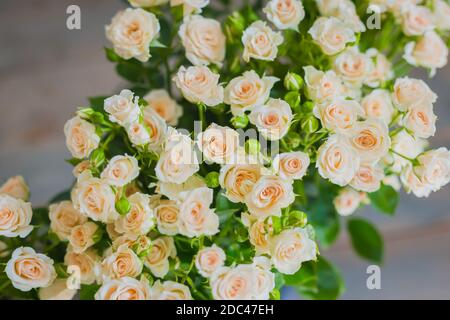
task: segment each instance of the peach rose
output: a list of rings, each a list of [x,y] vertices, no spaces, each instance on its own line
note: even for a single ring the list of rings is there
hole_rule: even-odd
[[[350,129],[353,128],[360,116],[364,115],[364,111],[361,106],[357,101],[345,99],[341,97],[336,97],[331,100],[324,103],[315,105],[313,111],[315,116],[320,119],[323,127],[329,130],[340,133],[344,133]]]
[[[344,51],[337,56],[334,62],[333,68],[336,73],[343,81],[352,86],[360,87],[367,79],[374,69],[374,64],[372,60],[368,55],[361,53],[357,47],[349,47]]]
[[[79,163],[73,168],[72,173],[76,179],[77,178],[86,170],[88,170],[91,168],[91,164],[89,160],[84,160]]]
[[[150,300],[150,287],[147,280],[143,277],[140,281],[136,279],[129,277],[123,277],[119,279],[109,279],[104,282],[95,295],[95,300]]]
[[[96,280],[96,273],[95,273],[97,266],[100,262],[100,258],[97,254],[94,249],[90,248],[81,253],[77,253],[69,246],[66,253],[64,257],[64,264],[69,267],[71,266],[75,266],[79,268],[80,282],[82,284],[93,284]]]
[[[337,18],[333,17],[325,18],[327,17],[319,17],[314,23],[308,32],[312,37],[314,41],[317,45],[321,47],[322,51],[327,55],[334,55],[344,50],[347,44],[356,41],[354,31]]]
[[[159,116],[165,120],[168,125],[176,126],[178,122],[178,119],[182,116],[183,112],[182,108],[175,100],[171,98],[167,91],[163,89],[157,89],[149,92],[144,98],[150,107],[154,109]]]
[[[109,184],[115,186],[121,187],[129,184],[132,180],[136,179],[139,174],[139,167],[137,159],[134,157],[126,155],[117,155],[109,160],[108,164],[105,168],[101,174],[101,178],[105,180]]]
[[[257,286],[257,275],[256,268],[251,265],[241,264],[233,268],[227,267],[223,267],[213,274],[210,280],[212,295],[215,300],[251,300],[259,293],[256,292]]]
[[[401,13],[401,19],[403,32],[408,36],[418,36],[423,34],[427,31],[434,29],[434,18],[431,12],[427,7],[423,6],[409,5],[411,6],[405,6]]]
[[[429,104],[422,104],[413,106],[409,108],[409,109],[401,121],[404,126],[413,133],[415,137],[422,138],[426,139],[434,135],[436,130],[436,123],[437,117],[434,113],[432,104],[428,103]]]
[[[339,215],[344,216],[348,216],[352,214],[357,210],[360,205],[362,201],[362,193],[348,187],[347,187],[340,190],[338,195],[333,201],[334,206]]]
[[[193,300],[188,286],[172,281],[165,281],[161,283],[161,281],[157,280],[151,289],[151,299],[154,300]]]
[[[414,167],[414,171],[420,181],[430,187],[432,191],[437,191],[450,182],[450,151],[443,147],[433,150],[427,151],[423,153],[417,157],[418,162],[418,166]]]
[[[287,29],[298,30],[298,26],[305,16],[305,13],[302,2],[298,0],[270,0],[267,4],[263,11],[266,15],[269,21],[271,21],[278,29],[283,30]]]
[[[249,62],[251,58],[259,60],[273,61],[277,57],[278,51],[278,46],[283,43],[283,37],[281,33],[273,31],[264,21],[259,20],[254,22],[248,27],[244,31],[241,39],[244,46],[243,58],[245,62]]]
[[[71,289],[67,287],[67,279],[56,279],[53,284],[48,287],[40,289],[38,294],[40,300],[72,300],[75,295],[76,295],[77,291],[76,289]]]
[[[281,179],[287,179],[298,180],[303,178],[307,171],[310,161],[308,154],[299,151],[295,152],[283,153],[276,155],[272,163],[272,166],[275,172],[279,175]]]
[[[390,92],[384,89],[375,89],[370,93],[363,98],[361,102],[362,108],[364,109],[365,117],[368,118],[374,118],[378,119],[382,121],[387,125],[389,125],[393,117],[395,110],[391,98]]]
[[[172,236],[178,233],[179,217],[179,207],[175,201],[171,200],[160,200],[158,204],[154,210],[156,218],[158,228],[159,232],[163,234]]]
[[[96,243],[94,237],[98,229],[98,225],[94,223],[89,221],[83,224],[73,227],[70,234],[68,238],[70,244],[73,249],[73,251],[77,253],[81,253],[85,251],[90,247]]]
[[[226,257],[225,253],[222,248],[218,247],[218,246],[214,244],[210,247],[206,247],[202,249],[197,253],[195,261],[195,265],[198,271],[202,276],[207,278],[211,276],[217,270],[224,265]]]
[[[396,79],[394,84],[392,96],[392,100],[397,108],[401,111],[406,111],[414,105],[423,104],[433,103],[437,100],[437,96],[429,87],[423,80],[418,79],[414,79],[406,77]]]
[[[275,286],[275,275],[271,271],[271,264],[270,260],[266,257],[262,256],[258,256],[253,258],[253,266],[255,267],[256,275],[256,294],[254,299],[259,300],[269,300],[270,296],[270,293],[274,290]]]
[[[239,135],[235,130],[228,127],[225,127],[212,123],[206,130],[198,134],[196,144],[205,157],[205,160],[216,163],[221,164],[236,162],[237,152],[239,145]]]
[[[147,144],[150,143],[150,135],[149,131],[145,125],[138,122],[135,122],[126,127],[128,137],[131,143],[135,146],[142,146]]]
[[[400,176],[401,181],[404,188],[407,193],[413,193],[417,197],[428,197],[432,191],[432,186],[423,181],[422,182],[415,172],[411,164],[407,164],[403,169]]]
[[[92,151],[98,147],[100,141],[100,137],[96,134],[96,130],[94,125],[82,119],[78,116],[75,117],[67,121],[64,127],[64,132],[66,139],[66,145],[73,157],[80,159],[83,158],[88,157]]]
[[[119,95],[115,95],[105,99],[104,104],[104,109],[109,115],[109,120],[120,125],[124,127],[137,121],[140,115],[140,109],[138,103],[138,97],[135,97],[133,92],[129,90],[122,90]]]
[[[350,183],[350,186],[359,191],[371,192],[375,192],[380,188],[381,182],[384,178],[384,172],[379,166],[370,164],[361,164],[361,165]]]
[[[25,238],[33,230],[33,226],[30,225],[33,213],[32,211],[31,204],[20,199],[14,198],[12,196],[5,194],[0,194],[0,236],[11,237],[16,237]]]
[[[145,257],[144,262],[145,266],[150,269],[153,275],[157,277],[162,278],[169,272],[169,257],[175,258],[177,253],[173,238],[164,236],[156,239],[152,241],[152,245],[149,254]]]
[[[77,210],[74,207],[71,201],[63,201],[58,203],[52,204],[49,206],[49,210],[50,228],[59,238],[59,239],[64,241],[68,239],[72,229],[73,228],[78,225],[83,224],[87,221],[87,217],[83,215]]]
[[[135,278],[141,274],[143,268],[143,264],[139,257],[126,244],[119,247],[117,251],[107,256],[103,261],[101,265],[101,272],[104,279],[117,279],[125,277],[131,277]]]
[[[251,191],[253,186],[260,177],[262,168],[258,165],[254,164],[229,164],[222,166],[220,171],[219,180],[221,187],[225,189],[225,196],[231,201],[236,203],[245,201],[245,196]]]
[[[372,88],[376,88],[380,86],[390,80],[394,77],[394,72],[393,72],[391,63],[384,54],[380,53],[377,49],[371,48],[366,51],[366,55],[372,59],[374,66],[372,70],[366,78],[364,83]]]
[[[434,21],[438,30],[450,30],[450,6],[447,1],[443,0],[434,0],[433,3],[433,9]]]
[[[150,106],[146,106],[143,111],[143,121],[145,126],[148,131],[150,138],[148,145],[148,150],[156,152],[160,152],[166,136],[168,131],[166,121]]]
[[[29,189],[27,184],[22,176],[16,176],[9,178],[0,188],[0,194],[7,194],[15,198],[20,199],[24,201],[27,201],[29,197]]]
[[[334,71],[330,70],[325,72],[318,70],[312,66],[307,66],[303,68],[305,73],[306,92],[308,97],[314,101],[321,102],[332,99],[334,97],[342,95],[344,92],[344,88],[341,79],[336,75]]]
[[[135,238],[140,235],[145,235],[153,228],[154,224],[154,215],[149,203],[149,196],[140,192],[136,192],[128,198],[131,208],[129,212],[125,215],[118,218],[115,222],[115,230],[120,233],[124,234],[132,238]]]
[[[270,218],[267,222],[256,219],[255,217],[245,212],[241,213],[241,219],[243,223],[248,229],[249,235],[249,239],[250,243],[254,246],[257,255],[265,254],[269,254],[269,241],[271,225],[270,224]]]

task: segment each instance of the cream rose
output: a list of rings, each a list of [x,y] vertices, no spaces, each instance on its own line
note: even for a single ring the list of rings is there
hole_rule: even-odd
[[[76,209],[74,207],[71,201],[64,201],[57,203],[49,205],[49,210],[50,228],[59,238],[59,239],[64,241],[67,240],[72,230],[75,226],[83,224],[87,221],[87,217],[83,215]]]
[[[420,181],[430,187],[432,191],[437,191],[444,186],[450,182],[450,151],[443,147],[433,150],[427,151],[418,156],[417,158],[419,165],[414,167],[414,171]]]
[[[140,115],[140,109],[138,103],[138,97],[135,97],[133,92],[129,90],[122,90],[119,95],[115,95],[108,98],[104,100],[104,109],[109,115],[109,120],[120,125],[124,127],[137,121]]]
[[[151,299],[154,300],[193,300],[188,286],[172,281],[165,281],[161,283],[161,281],[157,280],[151,289]]]
[[[27,201],[29,197],[29,189],[27,184],[22,176],[16,176],[9,178],[0,188],[0,194],[7,194],[15,198],[20,199],[24,201]]]
[[[437,100],[437,96],[429,87],[423,80],[418,79],[414,79],[406,77],[396,79],[395,83],[393,88],[392,99],[396,107],[401,111],[407,111],[411,106],[421,104],[433,103]]]
[[[202,103],[208,106],[214,106],[223,102],[224,95],[224,91],[223,87],[219,85],[219,74],[215,74],[207,66],[191,66],[186,68],[182,65],[173,79],[176,85],[181,91],[185,99],[192,103]]]
[[[416,173],[415,173],[413,168],[411,164],[407,164],[403,169],[400,176],[401,181],[404,188],[407,193],[413,193],[417,197],[428,197],[432,191],[432,186],[420,180]]]
[[[109,279],[104,282],[95,295],[95,300],[150,300],[150,288],[146,279],[142,278],[140,281],[136,279],[129,277],[123,277],[119,279]]]
[[[98,147],[100,141],[100,137],[96,134],[96,130],[94,125],[82,119],[78,116],[75,117],[67,121],[64,127],[64,132],[66,139],[66,145],[73,157],[81,159],[89,156],[92,151]]]
[[[371,164],[361,164],[354,177],[350,183],[350,186],[359,191],[374,192],[378,190],[381,186],[381,182],[384,178],[384,172],[379,166]]]
[[[155,15],[140,8],[136,9],[129,8],[119,12],[113,17],[110,25],[105,27],[107,39],[112,42],[115,52],[124,59],[128,59],[135,58],[142,62],[146,62],[151,56],[149,50],[150,44],[158,34],[160,29],[159,23]]]
[[[404,33],[409,36],[418,36],[424,34],[426,31],[433,30],[434,26],[434,18],[431,12],[427,7],[423,6],[409,5],[410,6],[405,6],[401,13],[401,17],[402,27]]]
[[[102,275],[104,279],[117,279],[125,277],[131,277],[135,278],[141,274],[143,268],[143,264],[139,257],[126,244],[121,246],[120,246],[116,252],[112,253],[104,259],[101,265],[101,269]]]
[[[68,267],[77,267],[79,271],[80,279],[80,284],[91,284],[95,282],[97,278],[95,273],[97,266],[100,262],[100,258],[97,254],[94,249],[90,248],[81,253],[75,253],[71,247],[69,247],[64,257],[64,264]]]
[[[175,100],[171,98],[167,91],[163,89],[157,89],[149,92],[144,98],[150,107],[154,109],[159,116],[165,120],[168,125],[176,126],[178,122],[178,119],[182,116],[183,112],[182,108]]]
[[[391,169],[395,172],[400,172],[402,168],[410,163],[410,162],[403,157],[414,159],[421,153],[423,152],[426,145],[426,141],[419,138],[416,138],[409,134],[406,130],[402,130],[396,134],[392,138],[392,144],[391,148],[394,152],[393,153],[393,161]],[[400,154],[401,156],[397,155]]]
[[[13,286],[17,289],[25,292],[35,288],[49,287],[56,278],[56,273],[53,264],[53,260],[43,254],[36,253],[35,250],[29,247],[19,247],[13,251],[11,258],[7,263],[5,269],[5,273],[11,281]]]
[[[377,119],[368,118],[367,120],[358,122],[352,130],[351,129],[349,140],[351,146],[356,152],[363,162],[375,162],[386,156],[391,145],[391,140],[389,134],[389,130],[386,124]]]
[[[143,121],[150,136],[150,140],[148,144],[148,150],[156,152],[160,152],[166,136],[168,132],[167,124],[164,119],[160,117],[156,111],[150,106],[146,106],[143,111]]]
[[[295,199],[292,186],[291,181],[286,181],[277,176],[264,175],[260,177],[258,181],[253,186],[252,191],[245,196],[245,202],[250,213],[258,219],[263,220],[270,216],[281,216],[281,209],[289,206]]]
[[[192,15],[185,18],[179,29],[178,34],[185,49],[187,59],[194,65],[207,65],[211,63],[215,64],[220,67],[225,57],[226,41],[225,35],[223,34],[220,23],[217,20],[205,18],[199,15]]]
[[[115,186],[121,187],[126,185],[138,177],[140,169],[136,158],[131,156],[125,155],[117,155],[110,159],[110,160],[105,168],[101,174],[101,178],[109,184]]]
[[[210,247],[206,247],[200,250],[197,254],[195,260],[195,265],[198,271],[202,276],[207,278],[213,275],[218,269],[224,265],[226,257],[225,253],[223,249],[214,244]]]
[[[352,86],[360,87],[367,79],[369,75],[373,72],[374,68],[374,64],[372,60],[368,55],[361,53],[357,47],[350,47],[338,55],[334,61],[333,68],[336,73],[343,81]]]
[[[224,98],[224,102],[230,105],[233,115],[238,116],[243,115],[245,111],[250,110],[255,106],[264,104],[270,96],[270,92],[273,86],[279,79],[275,77],[267,76],[259,77],[255,71],[251,70],[243,73],[243,75],[232,79],[225,88]]]
[[[242,223],[248,228],[249,238],[250,242],[255,248],[256,255],[269,254],[269,242],[270,232],[272,227],[270,219],[263,221],[259,220],[255,217],[246,212],[242,212],[241,217]]]
[[[327,129],[339,133],[344,133],[355,126],[359,116],[360,117],[364,115],[364,111],[361,106],[357,101],[345,99],[341,97],[336,97],[331,100],[321,104],[316,104],[314,107],[313,112],[316,117],[321,120],[322,126]]]
[[[150,269],[153,275],[157,277],[162,278],[169,272],[169,257],[174,258],[176,257],[176,248],[172,237],[167,237],[163,236],[156,239],[152,241],[152,245],[149,254],[145,257],[144,262],[145,266]]]
[[[256,290],[257,294],[255,295],[254,299],[259,300],[269,300],[270,296],[270,293],[274,290],[275,286],[275,275],[271,271],[271,264],[270,259],[264,256],[258,256],[253,258],[253,265],[256,270]]]
[[[76,295],[77,291],[76,289],[69,289],[67,286],[67,279],[56,279],[53,284],[48,287],[40,289],[38,294],[40,300],[72,300],[75,295]]]
[[[221,187],[225,189],[225,196],[231,201],[236,203],[245,201],[245,196],[251,191],[253,186],[260,177],[262,169],[261,166],[254,164],[229,164],[222,166],[220,171],[219,180]]]
[[[432,104],[428,103],[429,104],[423,104],[417,105],[410,107],[408,111],[400,122],[417,137],[426,139],[434,135],[436,130],[436,123],[437,117],[434,113]]]
[[[361,203],[362,199],[361,193],[351,188],[347,187],[340,190],[338,195],[333,201],[334,206],[339,215],[344,216],[348,216],[352,214],[357,210]]]
[[[433,9],[434,21],[436,25],[436,28],[440,30],[449,30],[450,28],[450,6],[447,1],[443,0],[434,0],[433,3]]]
[[[119,216],[115,209],[115,201],[116,196],[111,186],[110,186],[103,180],[92,176],[89,171],[85,171],[79,177],[76,185],[72,190],[72,201],[75,208],[88,217],[95,221],[108,222],[114,221]]]
[[[207,129],[198,135],[196,143],[198,147],[203,154],[206,160],[212,162],[220,164],[233,163],[237,161],[237,152],[239,145],[239,135],[235,130],[228,127],[225,127],[212,123]]]
[[[277,270],[285,274],[293,274],[299,270],[303,262],[317,259],[316,258],[317,252],[316,243],[310,239],[306,229],[298,228],[283,230],[281,233],[273,237],[270,241],[270,251],[272,263]]]
[[[327,141],[319,147],[316,164],[319,173],[324,179],[328,179],[333,183],[341,186],[345,186],[352,180],[355,175],[360,163],[360,159],[358,155],[351,147],[343,136],[336,134],[329,137]]]
[[[85,251],[90,247],[96,243],[94,237],[98,229],[98,225],[94,223],[89,221],[83,224],[73,227],[70,234],[68,238],[70,244],[73,249],[73,251],[77,253],[81,253]]]
[[[149,144],[151,141],[150,135],[149,131],[146,126],[138,122],[134,122],[126,127],[128,137],[133,145],[138,146]]]
[[[277,57],[278,51],[278,46],[283,43],[283,35],[279,32],[275,32],[264,22],[259,20],[252,23],[248,28],[243,31],[242,40],[244,47],[243,57],[244,61],[249,62],[251,58],[261,60],[273,61]]]
[[[376,88],[380,86],[394,77],[394,72],[393,72],[391,63],[384,54],[380,53],[377,49],[371,48],[366,51],[366,55],[372,59],[374,66],[372,70],[368,75],[365,80],[365,84],[372,88]]]
[[[290,179],[295,180],[302,179],[305,174],[306,174],[310,161],[308,154],[299,151],[297,152],[293,152],[277,154],[272,162],[272,166],[275,172],[279,175],[281,179]]]
[[[389,125],[392,119],[395,112],[390,92],[384,89],[375,89],[370,93],[363,98],[361,102],[361,105],[364,111],[366,118],[374,118],[378,119],[382,121],[387,125]]]
[[[271,97],[265,105],[258,106],[253,109],[249,116],[250,122],[256,126],[261,134],[268,140],[279,140],[288,132],[293,116],[292,111],[289,105],[286,101],[279,99],[273,99]]]
[[[196,175],[190,177],[184,182],[179,184],[175,183],[162,182],[158,182],[156,188],[156,192],[167,197],[172,200],[178,200],[181,193],[202,187],[206,187],[206,184],[203,178]]]
[[[328,55],[334,55],[344,50],[347,44],[356,41],[356,38],[353,30],[347,26],[337,18],[333,17],[325,18],[327,17],[319,17],[314,23],[308,32],[310,34],[317,45],[320,46],[323,52]]]
[[[186,16],[190,14],[195,13],[197,14],[202,12],[202,9],[208,5],[210,1],[211,0],[170,0],[171,7],[172,6],[184,5],[183,6],[183,12],[184,16]]]
[[[212,208],[210,209],[213,199],[213,190],[205,187],[181,193],[179,202],[180,210],[180,216],[179,214],[180,223],[179,230],[180,234],[190,237],[194,237],[202,235],[213,235],[219,232],[219,218]]]
[[[81,175],[79,174],[83,173],[85,170],[89,170],[91,168],[91,164],[89,160],[84,160],[79,163],[73,168],[72,173],[76,179],[77,178]]]
[[[14,198],[12,196],[5,194],[0,194],[0,236],[11,237],[16,237],[25,238],[33,230],[33,226],[30,225],[33,213],[32,211],[31,204],[20,199]]]
[[[163,234],[172,236],[178,233],[179,217],[179,207],[175,201],[171,200],[160,200],[158,204],[154,209],[155,214],[158,228],[159,232]]]
[[[424,67],[430,69],[430,76],[434,75],[437,68],[443,68],[447,63],[448,50],[447,46],[440,36],[435,31],[428,31],[416,42],[410,42],[405,45],[403,58],[411,65]]]
[[[115,230],[120,233],[124,234],[132,238],[136,238],[138,236],[147,234],[151,230],[154,225],[154,217],[153,212],[149,204],[149,196],[140,192],[136,192],[128,198],[131,208],[129,212],[124,216],[119,217],[115,222]]]
[[[298,30],[298,26],[305,16],[305,13],[302,2],[298,0],[270,0],[267,4],[263,11],[266,15],[269,21],[271,21],[278,29],[283,30],[287,29]]]
[[[318,70],[312,66],[307,66],[303,68],[305,73],[305,81],[307,89],[306,92],[308,97],[313,100],[319,102],[323,102],[331,99],[334,97],[342,95],[344,92],[344,88],[341,79],[336,75],[334,71],[330,70],[325,72]]]
[[[255,267],[251,265],[241,264],[233,268],[227,267],[223,267],[213,274],[210,280],[212,295],[215,300],[249,300],[254,299],[258,292],[256,292],[257,288],[257,271]]]

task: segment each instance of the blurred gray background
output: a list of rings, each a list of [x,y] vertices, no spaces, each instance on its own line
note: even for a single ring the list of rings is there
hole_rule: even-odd
[[[77,107],[86,103],[86,97],[113,93],[121,87],[121,81],[114,71],[113,67],[104,57],[103,46],[107,45],[104,35],[104,26],[123,4],[120,0],[0,0],[0,182],[12,175],[22,174],[30,185],[33,205],[42,205],[53,195],[69,186],[72,181],[71,166],[63,161],[70,156],[64,145],[63,124],[72,116]],[[450,299],[450,186],[424,200],[402,193],[400,206],[394,218],[382,215],[370,209],[357,212],[378,224],[385,239],[385,263],[381,267],[381,290],[367,290],[366,285],[366,269],[369,264],[355,256],[346,235],[342,234],[336,245],[322,253],[337,264],[342,271],[347,287],[342,299]],[[439,97],[435,110],[439,118],[436,135],[431,141],[433,146],[450,146],[450,67],[439,71],[433,79],[428,79],[424,72],[415,74],[425,79]],[[69,31],[66,27],[66,9],[71,3],[81,6],[82,30]],[[286,298],[295,298],[294,294],[287,293]]]

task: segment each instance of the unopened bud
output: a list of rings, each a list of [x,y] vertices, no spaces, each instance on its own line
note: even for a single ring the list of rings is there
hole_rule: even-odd
[[[96,168],[102,165],[105,161],[105,154],[103,148],[97,148],[91,153],[90,160],[92,167]]]
[[[220,185],[219,182],[219,173],[214,171],[213,171],[211,172],[210,172],[206,175],[205,180],[206,183],[209,188],[216,188]]]
[[[127,198],[124,196],[123,196],[116,202],[115,207],[117,211],[120,215],[126,215],[131,209],[131,205]]]
[[[304,102],[302,106],[302,110],[307,113],[310,112],[312,112],[314,108],[314,103],[311,101],[308,101]]]
[[[290,91],[285,95],[284,99],[290,106],[293,110],[299,109],[297,108],[299,107],[301,100],[300,95],[298,92],[294,91]]]
[[[245,149],[247,153],[253,155],[257,155],[260,153],[261,147],[259,141],[255,139],[250,139],[246,141],[245,145]]]
[[[245,114],[241,116],[236,116],[231,119],[231,122],[233,126],[237,129],[242,129],[248,126],[249,120],[248,118]]]
[[[302,88],[303,84],[303,80],[301,76],[295,73],[288,72],[285,77],[284,80],[284,85],[287,90],[292,91],[298,91]]]
[[[318,119],[311,115],[301,121],[301,128],[304,132],[309,133],[313,133],[317,131],[319,127],[319,124]]]
[[[295,149],[299,146],[301,142],[301,138],[299,134],[291,131],[291,132],[288,133],[284,139],[290,149]]]
[[[307,223],[307,214],[301,211],[295,210],[289,212],[289,225],[301,227],[305,227]]]

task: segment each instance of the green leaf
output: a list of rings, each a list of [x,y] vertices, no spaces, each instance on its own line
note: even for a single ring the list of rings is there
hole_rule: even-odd
[[[352,245],[355,251],[362,257],[369,260],[377,263],[381,263],[383,259],[383,241],[381,236],[375,227],[369,222],[363,219],[359,218],[353,218],[348,221],[348,230],[350,234]]]
[[[88,100],[92,109],[96,110],[97,111],[103,111],[104,104],[104,100],[108,97],[106,96],[97,96],[95,97],[89,97]]]
[[[142,79],[143,71],[144,73],[144,68],[138,64],[133,63],[126,61],[125,62],[121,62],[117,64],[116,69],[117,73],[122,77],[127,80],[134,83],[138,82]]]
[[[317,288],[317,269],[316,267],[317,263],[313,261],[309,261],[301,264],[301,268],[295,273],[291,275],[284,275],[284,281],[286,285],[290,286],[310,288]]]
[[[118,56],[114,50],[114,49],[109,48],[105,48],[105,53],[108,60],[112,62],[117,62],[121,60],[120,56]]]
[[[384,213],[391,215],[395,213],[396,208],[399,201],[399,197],[397,192],[390,186],[382,184],[379,190],[375,192],[368,194],[372,204],[379,210]]]
[[[52,197],[50,201],[49,202],[50,204],[63,201],[66,200],[70,200],[71,198],[71,189],[67,189],[59,193]]]
[[[92,284],[94,285],[81,285],[81,290],[80,288],[79,294],[80,300],[93,300],[96,292],[97,292],[100,287],[100,285]]]
[[[160,42],[156,39],[155,39],[150,43],[150,47],[162,48],[166,48],[167,46]]]

